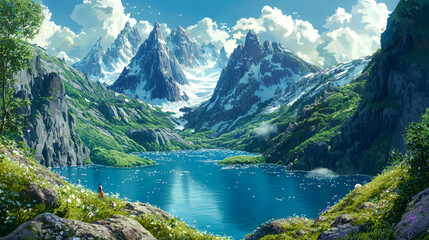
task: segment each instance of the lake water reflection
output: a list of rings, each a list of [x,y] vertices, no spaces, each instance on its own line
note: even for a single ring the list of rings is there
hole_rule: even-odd
[[[365,176],[343,176],[332,178],[308,178],[306,172],[293,172],[286,170],[284,166],[270,165],[246,166],[245,167],[216,165],[216,162],[230,156],[250,154],[244,152],[225,150],[197,150],[193,151],[159,152],[151,152],[139,154],[150,158],[158,162],[156,167],[120,169],[97,166],[58,168],[54,170],[73,183],[81,184],[87,188],[96,190],[100,182],[106,192],[117,193],[133,201],[148,202],[182,219],[193,227],[195,219],[198,230],[205,230],[217,234],[231,236],[235,239],[241,239],[261,224],[271,219],[281,218],[296,215],[315,218],[321,210],[339,200],[352,189],[356,183],[363,184],[371,179]]]

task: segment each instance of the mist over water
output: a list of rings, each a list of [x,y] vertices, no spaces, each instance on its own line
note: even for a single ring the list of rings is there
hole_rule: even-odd
[[[338,177],[338,174],[337,174],[331,170],[324,168],[317,168],[307,173],[306,176],[308,178],[334,178]]]
[[[231,236],[235,239],[242,239],[245,235],[250,233],[263,223],[272,219],[283,218],[295,215],[304,215],[311,218],[317,217],[319,212],[340,199],[352,189],[358,183],[363,184],[371,179],[367,176],[308,177],[313,173],[288,171],[284,166],[270,165],[244,166],[218,166],[216,162],[225,158],[238,155],[250,155],[246,152],[223,150],[197,150],[195,151],[158,152],[143,153],[139,155],[148,157],[158,162],[157,166],[142,168],[133,168],[121,169],[98,166],[72,167],[53,169],[73,183],[79,183],[88,188],[96,191],[99,183],[103,184],[103,189],[108,193],[119,193],[122,197],[126,197],[133,201],[148,202],[180,218],[192,226],[196,219],[196,227],[201,230],[206,230],[215,234]],[[323,170],[316,176],[334,176]]]

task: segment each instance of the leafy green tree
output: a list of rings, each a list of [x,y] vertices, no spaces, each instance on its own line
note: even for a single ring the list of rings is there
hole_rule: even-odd
[[[423,114],[420,122],[414,122],[409,125],[405,139],[409,157],[406,158],[406,162],[409,164],[411,173],[414,175],[419,175],[425,178],[425,181],[429,180],[429,109],[427,109],[425,114]]]
[[[18,113],[19,110],[26,102],[14,97],[14,91],[13,84],[17,82],[17,74],[21,71],[29,67],[29,63],[33,57],[33,51],[26,41],[33,39],[38,32],[43,21],[44,17],[41,6],[31,0],[0,0],[0,65],[1,103],[0,112],[1,116],[0,137],[7,131],[14,133],[20,130],[20,124],[23,119]]]

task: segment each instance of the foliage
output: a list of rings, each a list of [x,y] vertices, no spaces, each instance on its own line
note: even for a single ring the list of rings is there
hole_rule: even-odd
[[[220,240],[225,238],[218,236],[213,235],[206,232],[200,232],[194,228],[191,228],[185,223],[176,218],[171,219],[167,221],[159,218],[155,215],[146,214],[137,220],[149,231],[153,234],[156,239],[163,240],[179,240],[183,239],[196,240]]]
[[[157,163],[147,158],[143,158],[133,155],[128,154],[114,150],[108,150],[100,148],[96,148],[91,151],[90,156],[92,163],[106,166],[117,167],[133,167],[153,165]]]
[[[236,165],[255,164],[262,164],[266,162],[265,157],[259,155],[257,156],[235,156],[227,158],[221,161],[217,162],[217,164],[232,165]]]
[[[218,236],[209,235],[194,228],[190,227],[179,219],[167,220],[155,218],[155,216],[149,215],[143,215],[139,217],[128,215],[125,209],[127,199],[121,199],[118,194],[105,192],[105,198],[99,199],[97,193],[93,191],[98,187],[96,185],[94,190],[86,189],[79,185],[74,185],[62,180],[32,158],[26,157],[24,152],[16,148],[15,143],[11,142],[0,142],[0,236],[5,236],[14,230],[24,222],[32,219],[39,214],[47,212],[55,214],[61,217],[90,223],[110,217],[116,214],[125,215],[138,221],[158,239],[224,239]],[[34,183],[42,187],[57,191],[59,196],[59,206],[48,206],[39,202],[28,195],[29,183]],[[61,186],[53,183],[52,181],[61,182]],[[112,208],[112,200],[117,206]]]
[[[1,92],[1,113],[0,138],[6,130],[13,134],[18,134],[22,127],[23,123],[23,116],[18,114],[19,109],[29,102],[13,97],[14,91],[13,84],[18,80],[14,77],[18,72],[27,68],[33,56],[33,52],[29,46],[24,42],[31,39],[38,33],[44,17],[40,5],[30,0],[0,0],[0,70]]]
[[[327,230],[335,219],[342,214],[349,214],[354,220],[353,224],[361,225],[361,232],[350,234],[346,239],[352,240],[363,239],[393,239],[394,228],[406,211],[407,205],[416,194],[429,187],[428,168],[427,156],[429,156],[429,133],[428,129],[429,125],[429,108],[418,123],[411,123],[407,131],[405,140],[407,147],[407,151],[405,156],[396,150],[393,150],[390,155],[390,161],[397,164],[388,171],[378,175],[369,183],[360,188],[355,189],[348,194],[338,203],[327,207],[325,211],[319,216],[319,221],[305,225],[297,223],[295,224],[281,225],[285,232],[279,235],[269,235],[261,239],[294,239],[296,232],[300,230],[307,232],[301,239],[316,239],[321,232]],[[420,239],[424,239],[423,235]]]

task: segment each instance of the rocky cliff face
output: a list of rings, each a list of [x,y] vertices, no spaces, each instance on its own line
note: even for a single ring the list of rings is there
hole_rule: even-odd
[[[149,37],[140,47],[138,52],[121,74],[118,80],[112,85],[112,89],[118,92],[124,93],[132,98],[137,97],[147,102],[168,101],[172,102],[185,101],[189,98],[180,86],[188,84],[186,77],[181,69],[180,64],[171,50],[168,46],[162,33],[159,24],[155,24],[155,26]]]
[[[213,94],[210,100],[189,114],[186,118],[189,122],[189,126],[195,128],[200,128],[211,127],[213,130],[223,132],[234,126],[234,122],[245,116],[249,116],[256,113],[260,110],[259,104],[267,104],[271,102],[276,98],[282,98],[285,102],[287,97],[291,97],[297,93],[297,80],[309,73],[314,73],[320,70],[316,67],[307,63],[288,50],[284,48],[279,44],[266,41],[262,46],[256,34],[250,31],[246,37],[245,44],[237,47],[231,56],[227,65],[223,70]]]
[[[76,121],[69,113],[68,109],[66,92],[62,77],[53,71],[49,71],[49,67],[44,59],[37,53],[31,64],[32,71],[24,71],[20,73],[20,81],[15,87],[18,97],[30,99],[31,104],[25,112],[28,116],[29,126],[24,131],[23,140],[29,148],[36,150],[35,158],[44,165],[50,167],[71,166],[82,165],[89,157],[89,150],[82,142],[76,131]]]
[[[429,23],[428,15],[429,4],[422,1],[401,1],[389,18],[387,27],[381,38],[381,50],[374,54],[371,60],[360,76],[353,81],[351,85],[342,88],[330,89],[320,98],[298,111],[297,121],[290,124],[288,128],[278,137],[270,143],[267,150],[264,154],[269,160],[275,162],[279,161],[293,169],[304,169],[309,170],[319,167],[326,167],[331,168],[341,173],[355,173],[376,174],[388,164],[388,156],[390,149],[396,148],[404,151],[403,136],[404,132],[409,123],[417,120],[429,105],[429,38],[425,31]],[[291,152],[298,145],[301,149],[297,154]],[[302,143],[307,140],[308,146]],[[341,100],[341,104],[335,103]],[[359,102],[355,103],[358,98]]]
[[[370,64],[371,68],[367,71],[368,77],[365,89],[364,97],[357,111],[343,127],[338,131],[342,132],[331,141],[331,153],[328,161],[337,169],[349,172],[372,173],[379,171],[386,164],[389,149],[394,148],[404,149],[402,138],[404,131],[410,122],[419,120],[421,115],[429,105],[429,37],[427,33],[427,26],[429,26],[429,4],[425,1],[401,1],[389,18],[387,27],[381,38],[381,51],[377,53]]]

